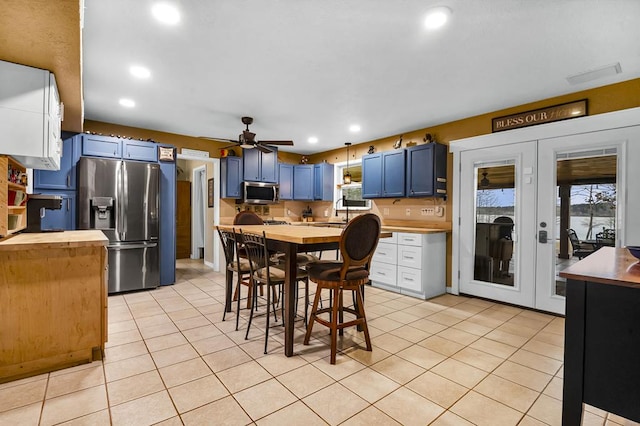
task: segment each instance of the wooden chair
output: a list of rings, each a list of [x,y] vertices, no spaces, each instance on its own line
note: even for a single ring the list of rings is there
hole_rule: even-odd
[[[264,221],[256,214],[250,211],[242,211],[237,213],[234,219],[233,225],[263,225]]]
[[[285,270],[271,263],[271,256],[268,250],[264,232],[260,235],[240,233],[243,246],[249,260],[250,278],[254,285],[264,285],[267,287],[266,292],[266,313],[265,340],[264,353],[267,354],[269,330],[270,328],[270,313],[273,308],[274,320],[277,321],[276,309],[277,293],[282,295],[282,288],[285,281]],[[250,329],[258,303],[258,295],[254,290],[253,294],[249,319],[245,336],[245,340],[248,339]],[[308,301],[308,277],[306,271],[300,269],[297,271],[296,280],[305,282],[305,300]],[[282,304],[281,311],[281,316],[284,320],[284,304]],[[305,325],[307,317],[306,307],[307,303],[305,303]],[[297,298],[297,293],[293,296]]]
[[[340,252],[342,256],[342,261],[321,261],[309,264],[307,268],[310,280],[317,283],[317,287],[304,341],[304,345],[308,345],[314,323],[317,322],[331,329],[331,364],[336,364],[337,338],[338,333],[342,334],[344,328],[352,326],[361,326],[364,332],[367,352],[372,349],[364,308],[362,286],[369,282],[370,262],[378,243],[381,226],[379,218],[373,214],[364,214],[351,220],[342,232],[340,242]],[[333,302],[329,308],[318,308],[322,290],[328,290],[333,291]],[[343,294],[344,290],[352,292],[356,301],[353,308],[345,307],[343,303]],[[345,312],[354,315],[355,319],[345,322],[343,316]],[[325,312],[330,314],[329,320],[318,317]]]

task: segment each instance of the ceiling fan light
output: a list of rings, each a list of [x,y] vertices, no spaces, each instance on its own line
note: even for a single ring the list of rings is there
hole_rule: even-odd
[[[244,149],[251,149],[255,147],[255,146],[256,145],[244,142],[240,144],[240,147]]]

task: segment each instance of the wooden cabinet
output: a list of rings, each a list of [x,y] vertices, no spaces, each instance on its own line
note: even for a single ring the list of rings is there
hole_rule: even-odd
[[[51,233],[21,234],[0,242],[0,300],[7,301],[0,310],[0,323],[2,327],[2,338],[0,342],[0,383],[101,359],[107,339],[107,239],[100,230]]]
[[[293,199],[296,200],[310,201],[314,199],[314,165],[295,165],[293,172]]]
[[[21,230],[25,228],[27,220],[26,209],[26,202],[15,198],[17,194],[26,194],[27,186],[17,182],[20,175],[26,173],[26,168],[11,157],[5,156],[0,156],[0,238]]]
[[[428,143],[430,144],[418,145],[406,149],[406,197],[427,197],[433,196],[446,197],[446,182],[447,146],[435,143]]]
[[[334,165],[327,163],[314,164],[314,190],[313,192],[314,200],[329,201],[333,201]]]
[[[237,157],[225,157],[221,159],[221,179],[220,188],[221,198],[239,199],[243,198],[242,190],[243,172],[243,162],[241,158]]]
[[[293,200],[293,175],[294,165],[288,164],[279,164],[279,200]]]
[[[84,134],[82,142],[82,156],[94,156],[112,158],[121,158],[125,160],[131,160],[151,162],[158,162],[157,144],[150,142],[119,138],[110,136]]]
[[[405,196],[405,163],[406,151],[403,149],[386,152],[366,155],[362,157],[362,171],[363,175],[362,186],[362,198],[396,198]]]
[[[412,233],[394,233],[392,238],[385,238],[380,240],[372,261],[370,276],[373,286],[382,288],[422,299],[427,299],[445,293],[446,281],[445,277],[446,263],[446,232],[424,234]]]
[[[251,149],[243,149],[243,170],[244,180],[248,181],[259,182],[278,183],[278,169],[277,148],[273,147],[268,147],[273,151],[266,153],[264,153],[255,148]]]

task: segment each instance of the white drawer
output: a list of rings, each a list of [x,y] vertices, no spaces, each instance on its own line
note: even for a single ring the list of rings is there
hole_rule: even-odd
[[[398,234],[397,232],[393,232],[391,236],[391,237],[380,238],[379,242],[382,243],[388,243],[397,244],[397,238]]]
[[[394,265],[383,263],[373,261],[371,265],[369,277],[371,281],[376,281],[384,283],[389,285],[396,286],[397,271],[397,267]]]
[[[414,268],[421,269],[422,265],[422,247],[397,245],[397,262],[398,266],[402,266]]]
[[[373,260],[372,264],[379,263],[384,263],[391,264],[395,265],[397,261],[397,255],[398,245],[394,244],[380,242],[377,247],[375,252],[373,256]]]
[[[419,269],[410,268],[401,266],[398,266],[397,271],[397,283],[398,287],[416,292],[422,292],[422,271]]]
[[[398,233],[398,244],[416,246],[422,246],[422,234],[414,233]]]

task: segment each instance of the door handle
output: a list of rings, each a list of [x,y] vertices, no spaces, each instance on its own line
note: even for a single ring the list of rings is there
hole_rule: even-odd
[[[548,235],[546,230],[540,230],[538,234],[538,239],[539,243],[547,243],[548,241]]]

